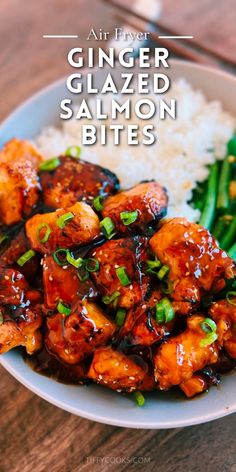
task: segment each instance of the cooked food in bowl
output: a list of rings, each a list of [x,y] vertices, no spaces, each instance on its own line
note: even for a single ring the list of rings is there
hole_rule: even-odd
[[[120,189],[118,177],[109,170],[82,160],[79,147],[71,146],[64,155],[45,161],[30,143],[15,139],[6,144],[0,155],[0,217],[2,226],[0,264],[1,269],[0,282],[0,354],[18,346],[25,348],[27,358],[31,357],[38,371],[77,383],[96,382],[119,392],[134,393],[138,404],[144,404],[143,391],[166,390],[178,386],[189,398],[206,390],[210,385],[218,383],[219,373],[234,369],[236,356],[236,282],[234,217],[230,219],[229,227],[224,230],[224,248],[220,247],[210,230],[215,232],[220,219],[216,221],[215,214],[218,188],[220,197],[224,188],[227,209],[234,199],[227,189],[235,160],[234,139],[230,145],[230,153],[222,164],[213,164],[208,182],[197,189],[192,202],[195,207],[201,209],[204,226],[180,217],[166,218],[168,207],[168,192],[164,186],[155,181],[144,181],[127,190]]]

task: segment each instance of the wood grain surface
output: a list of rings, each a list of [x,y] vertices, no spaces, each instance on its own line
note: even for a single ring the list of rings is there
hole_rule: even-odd
[[[105,471],[132,471],[141,470],[165,472],[183,471],[188,472],[236,472],[235,427],[236,414],[204,425],[182,429],[155,431],[125,429],[103,425],[82,419],[60,410],[36,396],[22,386],[0,367],[0,472],[49,472]],[[90,27],[103,27],[109,30],[115,22],[112,12],[106,5],[93,0],[0,0],[0,64],[1,68],[0,81],[0,121],[4,118],[12,109],[41,87],[68,73],[68,67],[65,60],[68,49],[74,45],[73,40],[43,40],[42,35],[46,33],[79,34],[81,38],[80,43],[85,46],[85,36]]]

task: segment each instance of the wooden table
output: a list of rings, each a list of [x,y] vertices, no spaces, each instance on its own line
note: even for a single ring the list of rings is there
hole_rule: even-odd
[[[0,454],[0,472],[42,472],[46,470],[52,472],[75,472],[83,470],[109,471],[118,470],[141,470],[167,472],[180,470],[195,472],[201,471],[210,472],[236,472],[235,435],[236,414],[208,424],[181,429],[156,431],[123,429],[99,424],[79,418],[58,409],[31,393],[12,378],[4,369],[0,368]],[[85,45],[84,37],[89,27],[103,27],[108,29],[114,26],[115,21],[111,10],[105,5],[93,0],[41,0],[41,2],[29,0],[0,0],[0,63],[1,67],[0,82],[1,97],[0,119],[6,116],[13,108],[38,89],[50,82],[68,73],[68,67],[65,60],[68,49],[74,45],[73,41],[51,40],[46,42],[42,38],[42,33],[70,33],[79,31],[81,38],[80,44]]]

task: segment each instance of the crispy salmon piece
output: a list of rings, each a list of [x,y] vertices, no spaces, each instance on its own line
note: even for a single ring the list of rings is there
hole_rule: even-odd
[[[0,267],[0,304],[17,306],[21,306],[22,304],[26,306],[30,303],[40,303],[41,299],[41,293],[37,290],[32,290],[29,285],[23,274],[16,269],[12,268]]]
[[[40,328],[42,324],[42,317],[40,311],[40,307],[34,306],[36,307],[21,308],[17,308],[14,313],[14,319],[8,314],[9,308],[7,307],[1,307],[1,313],[2,321],[0,325],[0,354],[7,352],[13,348],[19,346],[24,346],[28,354],[32,354],[41,348],[42,344],[42,335],[40,331]]]
[[[168,199],[166,190],[156,182],[145,182],[137,185],[129,190],[123,191],[116,194],[105,199],[103,206],[102,214],[103,218],[110,217],[114,223],[117,233],[124,234],[137,233],[144,233],[151,226],[166,215],[167,209]],[[137,217],[133,223],[125,225],[121,214],[125,212],[137,212]]]
[[[158,383],[161,390],[167,390],[172,386],[181,384],[191,379],[194,373],[195,372],[202,369],[207,365],[217,363],[219,352],[218,342],[202,347],[200,342],[205,338],[206,334],[202,329],[200,325],[205,318],[200,315],[193,315],[187,319],[187,329],[182,333],[162,343],[154,356],[154,372],[155,378]]]
[[[95,350],[92,362],[87,376],[96,382],[114,390],[129,392],[133,391],[137,389],[142,389],[142,385],[146,385],[147,389],[153,386],[152,382],[147,382],[146,378],[148,375],[142,367],[134,362],[131,357],[129,357],[122,353],[109,347],[100,347]]]
[[[30,214],[33,208],[35,207],[39,197],[40,185],[37,174],[38,167],[43,158],[29,142],[14,139],[5,144],[0,153],[0,221],[8,226],[19,222]]]
[[[163,324],[158,324],[155,317],[155,304],[163,298],[160,290],[154,289],[147,300],[145,296],[145,301],[133,307],[127,312],[124,323],[120,331],[120,338],[124,337],[128,339],[129,343],[133,345],[150,346],[156,342],[160,341],[164,336],[169,334],[173,327],[173,323]]]
[[[82,200],[90,205],[96,196],[100,195],[104,197],[114,193],[119,189],[119,181],[115,174],[108,170],[98,165],[87,162],[80,159],[75,159],[68,156],[60,156],[60,164],[53,172],[41,172],[40,177],[42,186],[44,203],[49,206],[54,208],[58,208],[71,206],[78,201]]]
[[[76,268],[68,264],[64,266],[59,266],[55,261],[52,256],[46,255],[43,259],[43,274],[44,296],[44,303],[47,309],[55,309],[60,300],[70,305],[71,305],[80,299],[89,298],[95,298],[98,294],[91,280],[89,279],[83,282],[80,281],[78,277]]]
[[[160,229],[150,240],[150,244],[151,248],[160,261],[170,267],[169,279],[172,283],[173,289],[171,297],[176,302],[185,302],[184,308],[184,314],[188,314],[194,306],[198,305],[201,299],[202,295],[210,291],[216,292],[223,289],[225,285],[225,279],[233,278],[235,274],[235,263],[226,253],[220,249],[212,235],[207,230],[195,223],[191,223],[183,218],[175,218],[163,224]],[[181,310],[181,306],[177,303],[175,307]]]
[[[74,205],[66,209],[59,209],[54,212],[45,214],[38,214],[29,219],[26,224],[26,234],[33,249],[44,254],[50,254],[58,248],[74,248],[81,245],[85,245],[94,241],[100,234],[99,218],[90,206],[82,202],[78,202]],[[72,212],[73,217],[67,222],[63,228],[58,226],[58,221],[61,216]]]
[[[25,233],[24,229],[21,229],[18,234],[15,235],[9,242],[5,249],[0,256],[0,267],[8,267],[13,266],[19,269],[22,274],[26,277],[26,279],[30,281],[34,277],[38,270],[40,265],[40,259],[38,254],[30,258],[23,266],[19,266],[17,262],[19,258],[29,250],[30,250],[30,245]]]
[[[93,353],[96,347],[106,344],[112,337],[116,328],[115,324],[110,320],[98,306],[85,300],[76,304],[73,308],[72,312],[68,317],[59,313],[48,317],[46,322],[47,328],[45,339],[45,343],[49,351],[57,355],[58,358],[69,364],[76,364]]]
[[[147,238],[138,236],[133,238],[113,240],[107,241],[99,247],[91,251],[91,257],[96,258],[99,263],[99,270],[91,274],[92,279],[102,296],[110,297],[117,292],[118,297],[115,300],[117,306],[128,309],[143,299],[148,289],[149,277],[145,275],[142,268],[147,258]],[[123,286],[117,274],[117,269],[123,267],[130,281],[127,285]]]

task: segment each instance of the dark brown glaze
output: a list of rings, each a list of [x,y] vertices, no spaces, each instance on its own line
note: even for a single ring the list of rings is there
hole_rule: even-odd
[[[9,225],[16,224],[29,215],[37,203],[39,196],[39,192],[41,188],[37,173],[38,167],[42,159],[41,155],[37,151],[29,142],[15,139],[11,139],[0,152],[0,222]]]
[[[92,281],[89,279],[83,282],[80,281],[76,268],[68,264],[60,267],[55,261],[53,257],[45,255],[43,259],[43,274],[44,296],[44,302],[46,309],[56,309],[57,305],[60,300],[72,306],[77,301],[86,298],[97,298],[98,293]]]
[[[215,293],[221,290],[225,287],[225,280],[235,277],[235,264],[232,259],[227,256],[226,252],[221,250],[210,232],[195,223],[191,223],[183,218],[175,218],[165,223],[164,223],[160,230],[150,239],[150,244],[151,248],[160,261],[170,267],[169,279],[174,287],[170,297],[176,302],[184,302],[189,304],[188,306],[184,305],[184,314],[189,313],[193,307],[199,304],[203,295],[207,292],[211,292]],[[181,304],[179,308],[181,311]]]
[[[154,225],[155,223],[166,215],[167,209],[168,199],[166,190],[161,185],[156,182],[150,181],[152,182],[143,182],[128,190],[120,192],[113,196],[109,197],[104,201],[102,213],[103,218],[110,217],[115,225],[118,234],[126,234],[137,233],[142,234],[147,232],[148,227]],[[139,212],[137,218],[131,225],[124,225],[120,215],[123,212],[133,212],[135,211]]]
[[[99,247],[90,251],[90,255],[99,261],[99,270],[91,274],[93,280],[98,290],[102,296],[111,296],[115,292],[119,292],[119,296],[116,300],[116,306],[128,309],[134,305],[141,302],[147,293],[149,281],[149,276],[144,273],[145,264],[148,257],[147,238],[138,236],[132,238],[113,240],[107,241]],[[122,285],[115,270],[120,267],[124,267],[130,281],[130,285],[124,286]]]
[[[58,358],[69,364],[76,364],[87,357],[99,346],[106,344],[112,337],[116,328],[114,324],[98,306],[85,300],[75,305],[72,312],[69,316],[62,315],[58,313],[54,315],[47,317],[46,324],[46,328],[45,343],[49,351],[57,355]]]
[[[43,200],[46,205],[53,208],[65,208],[72,205],[81,200],[91,205],[95,197],[99,195],[103,197],[113,194],[119,190],[119,181],[115,174],[108,170],[98,165],[87,162],[80,159],[75,159],[68,156],[60,156],[60,164],[53,172],[41,172],[40,177],[43,193]]]
[[[24,351],[22,354],[25,360],[30,367],[36,372],[42,375],[52,378],[60,383],[82,385],[89,382],[86,377],[86,374],[88,367],[85,362],[78,364],[70,365],[59,360],[56,356],[49,353],[44,346],[42,349],[30,356],[24,355]]]
[[[91,243],[100,236],[99,218],[90,206],[81,202],[77,202],[76,204],[66,209],[59,209],[52,213],[38,214],[35,215],[26,222],[26,234],[33,249],[43,254],[50,254],[58,248],[75,248],[81,245],[85,245]],[[73,218],[66,224],[64,228],[59,227],[57,223],[60,217],[69,212],[73,213]],[[44,238],[45,234],[49,228],[50,233],[47,241],[41,242]],[[48,226],[39,231],[40,226],[45,224]]]

